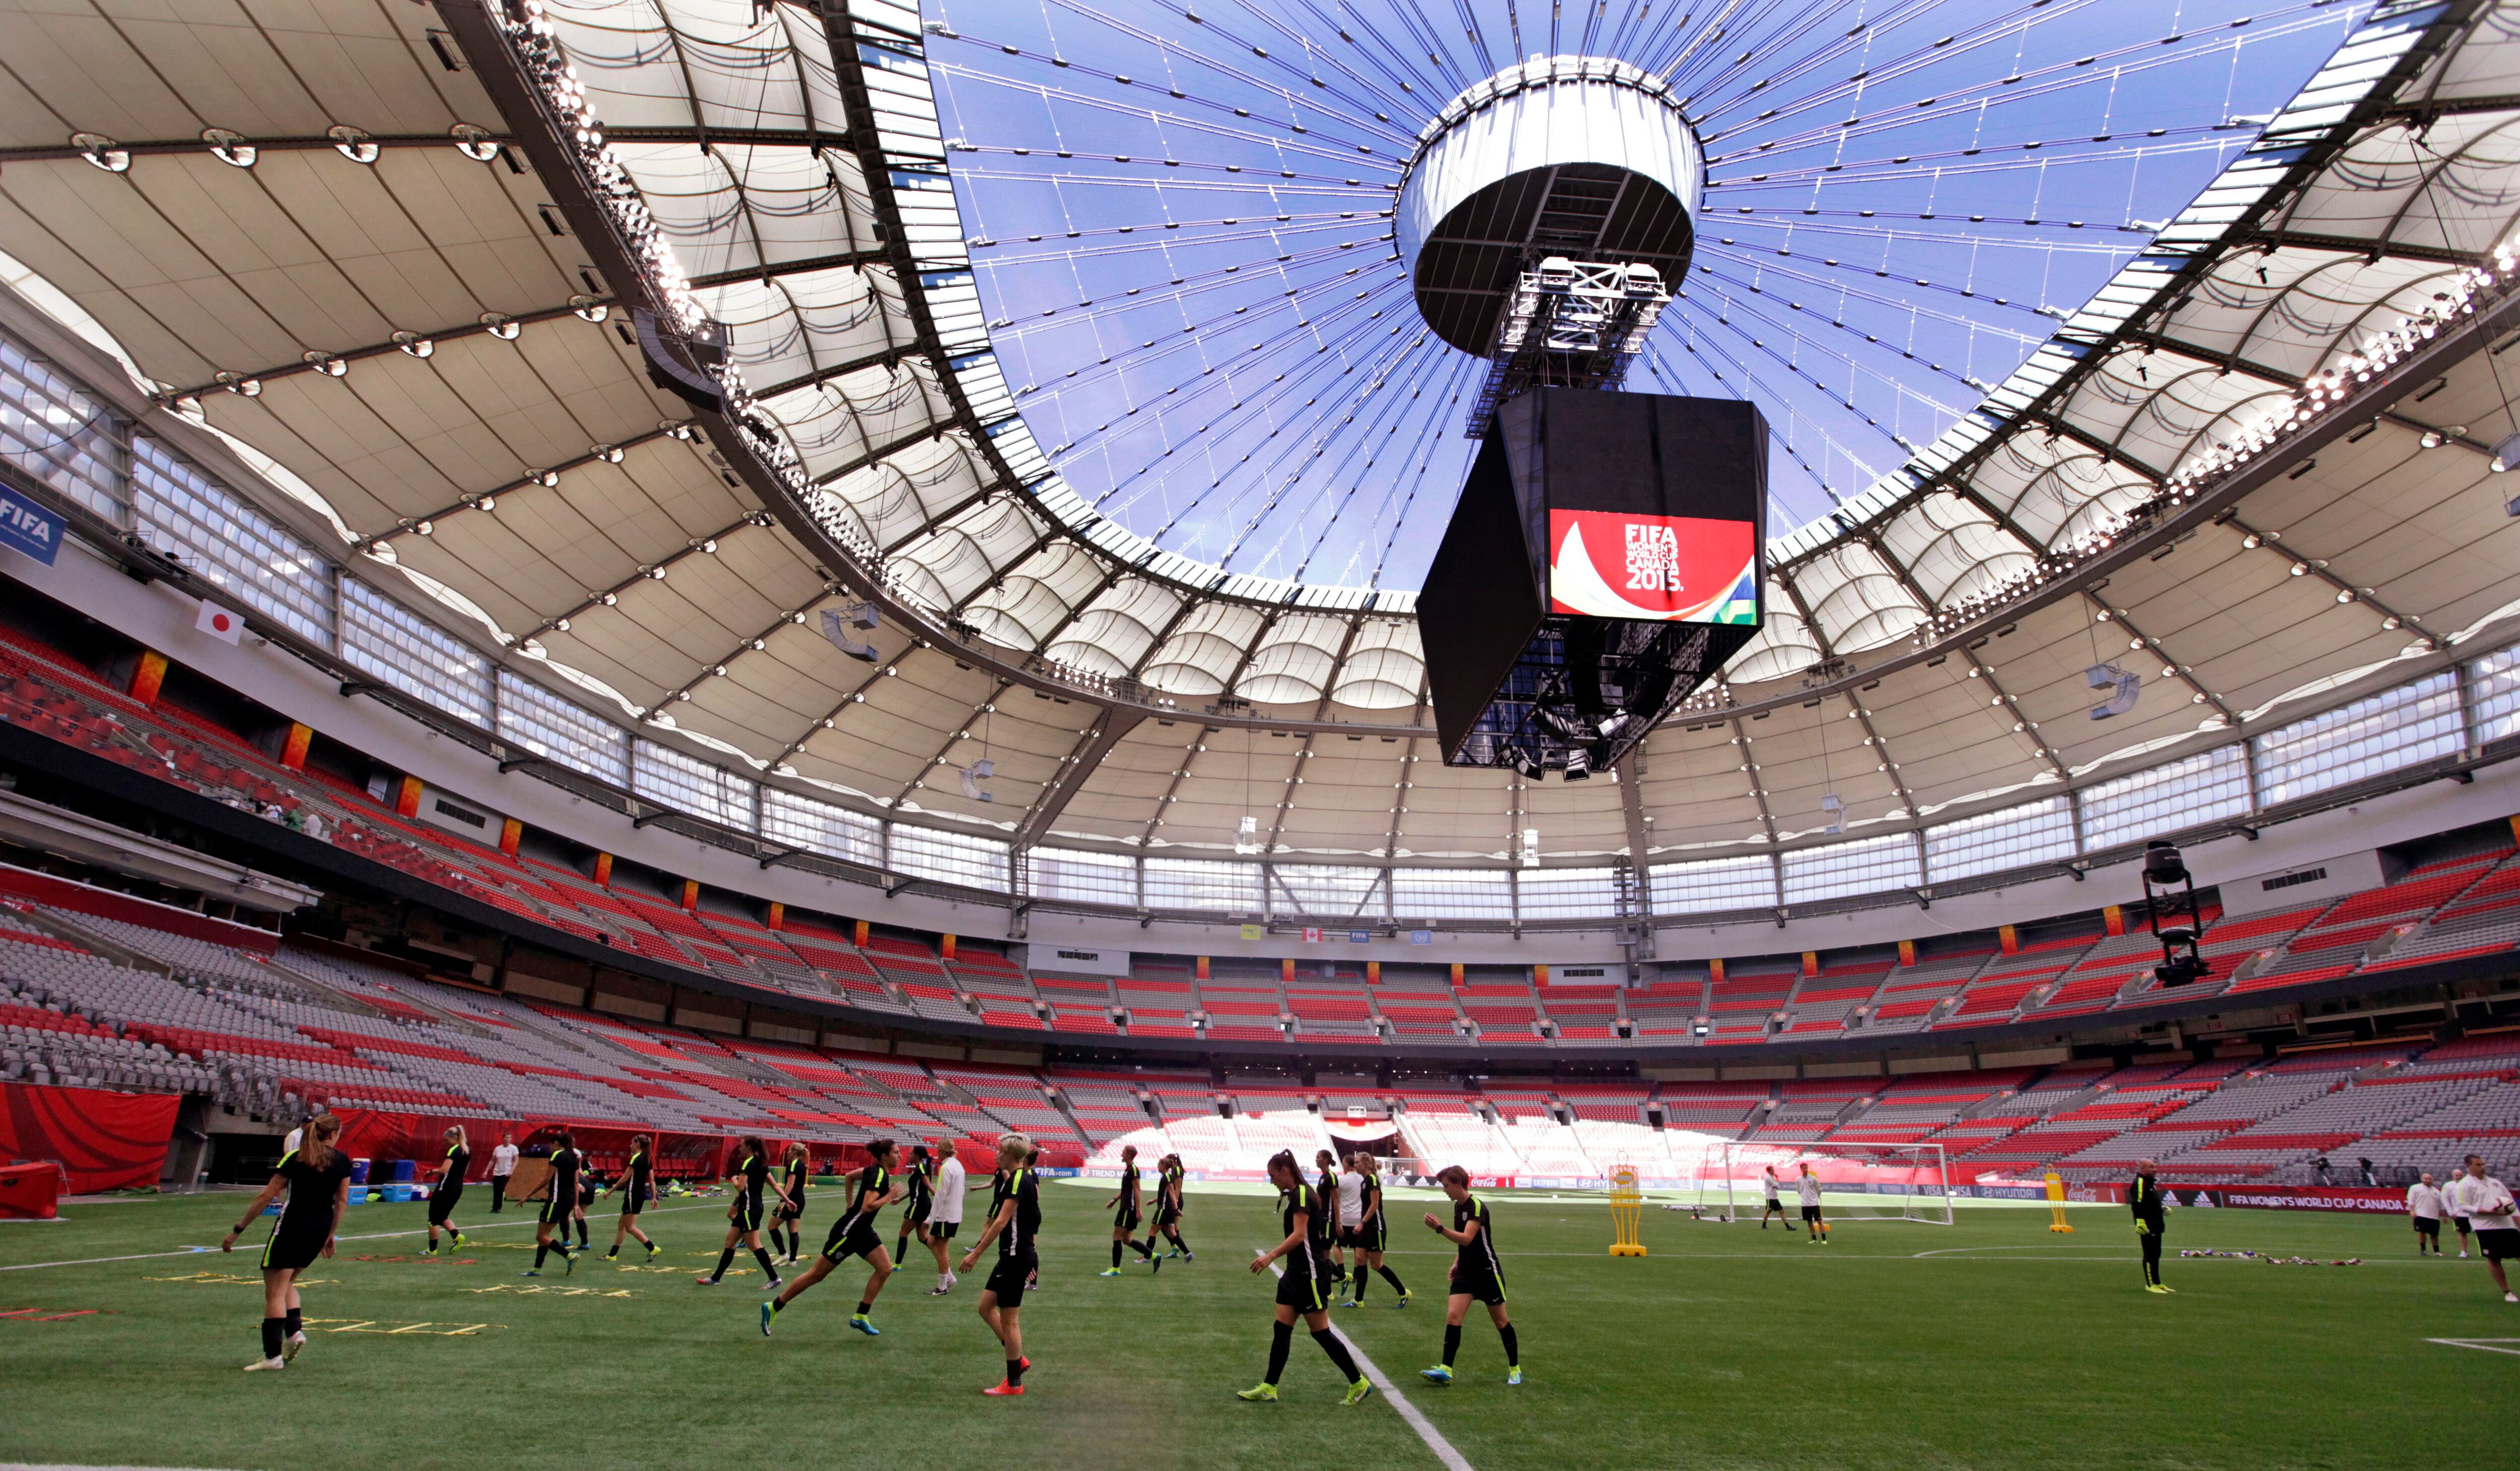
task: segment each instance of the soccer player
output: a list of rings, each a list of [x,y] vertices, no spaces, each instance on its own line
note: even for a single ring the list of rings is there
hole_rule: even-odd
[[[471,1156],[463,1126],[455,1126],[445,1129],[442,1138],[447,1147],[439,1177],[431,1191],[428,1214],[428,1241],[425,1254],[434,1257],[438,1251],[437,1239],[441,1226],[448,1232],[452,1245],[461,1247],[464,1234],[452,1223],[451,1215],[462,1194]]]
[[[896,1162],[896,1146],[891,1139],[878,1139],[868,1146],[871,1162],[853,1177],[849,1208],[836,1219],[818,1258],[797,1280],[760,1310],[760,1329],[768,1337],[774,1319],[789,1302],[813,1286],[850,1257],[863,1257],[872,1270],[848,1326],[868,1336],[881,1336],[870,1319],[871,1308],[893,1270],[890,1257],[881,1243],[877,1221],[879,1211],[901,1197],[903,1191],[892,1183],[892,1170]]]
[[[296,1274],[320,1257],[334,1257],[338,1223],[344,1208],[352,1162],[336,1145],[341,1125],[338,1117],[327,1113],[316,1117],[304,1129],[300,1147],[285,1154],[271,1178],[222,1242],[221,1252],[232,1252],[236,1242],[285,1187],[290,1196],[260,1262],[265,1291],[265,1310],[261,1325],[262,1356],[243,1367],[249,1371],[283,1369],[304,1345],[301,1299],[295,1283]]]
[[[639,1225],[639,1218],[653,1196],[653,1172],[650,1136],[643,1133],[632,1136],[630,1155],[622,1172],[610,1187],[622,1194],[614,1241],[607,1254],[607,1261],[616,1260],[624,1235],[638,1239],[648,1250],[648,1260],[653,1262],[659,1249]]]
[[[1152,1239],[1142,1244],[1133,1237],[1142,1220],[1140,1174],[1136,1162],[1138,1151],[1134,1145],[1123,1145],[1119,1190],[1105,1204],[1106,1209],[1116,1208],[1111,1233],[1110,1267],[1099,1274],[1107,1277],[1120,1276],[1124,1246],[1139,1252],[1143,1260],[1154,1263]]]
[[[900,1232],[892,1254],[896,1263],[906,1260],[907,1246],[914,1235],[925,1246],[928,1237],[926,1222],[933,1206],[933,1189],[936,1167],[924,1143],[912,1146],[904,1177],[907,1194]]]
[[[748,1247],[766,1275],[765,1289],[779,1287],[784,1283],[773,1261],[761,1245],[760,1230],[764,1217],[765,1189],[775,1190],[783,1203],[786,1188],[770,1184],[770,1168],[763,1142],[756,1136],[745,1136],[742,1141],[738,1162],[729,1177],[735,1189],[728,1213],[729,1224],[718,1264],[712,1272],[698,1279],[698,1285],[719,1286],[740,1242]]]
[[[492,1194],[492,1212],[499,1215],[503,1212],[506,1190],[514,1172],[518,1153],[514,1141],[513,1133],[502,1131],[499,1144],[491,1152],[490,1183]]]
[[[1763,1230],[1767,1228],[1769,1218],[1772,1215],[1785,1225],[1789,1233],[1797,1229],[1781,1205],[1780,1196],[1782,1183],[1774,1165],[1770,1164],[1765,1169],[1762,1183],[1764,1204],[1761,1224]]]
[[[2452,1172],[2450,1184],[2445,1190],[2446,1207],[2458,1234],[2460,1249],[2457,1255],[2461,1261],[2469,1258],[2473,1226],[2461,1204],[2459,1187],[2464,1178],[2464,1165]]]
[[[783,1153],[783,1198],[771,1227],[771,1243],[774,1250],[782,1246],[781,1233],[783,1225],[786,1231],[784,1264],[794,1264],[801,1251],[801,1219],[810,1162],[808,1152],[801,1143],[791,1142]]]
[[[1250,1269],[1257,1274],[1282,1260],[1285,1264],[1277,1285],[1274,1334],[1265,1379],[1250,1389],[1238,1392],[1238,1398],[1251,1402],[1274,1402],[1280,1399],[1278,1385],[1287,1364],[1294,1319],[1301,1314],[1314,1338],[1349,1385],[1341,1404],[1356,1405],[1372,1393],[1371,1383],[1361,1375],[1345,1344],[1329,1329],[1328,1310],[1330,1241],[1329,1212],[1316,1187],[1305,1183],[1292,1151],[1281,1150],[1268,1161],[1269,1177],[1279,1190],[1283,1238],[1274,1249],[1254,1256]]]
[[[2166,1211],[2155,1176],[2157,1162],[2147,1159],[2139,1163],[2137,1175],[2129,1188],[2129,1200],[2141,1251],[2145,1292],[2155,1294],[2173,1294],[2177,1291],[2162,1284],[2160,1270],[2162,1242],[2166,1227]]]
[[[2428,1172],[2421,1174],[2418,1182],[2408,1188],[2407,1196],[2408,1211],[2416,1236],[2419,1260],[2430,1249],[2431,1255],[2442,1256],[2440,1229],[2446,1207],[2443,1191],[2437,1188],[2434,1175]]]
[[[1807,1244],[1827,1244],[1828,1228],[1822,1215],[1821,1187],[1810,1163],[1806,1161],[1801,1164],[1801,1173],[1796,1183],[1801,1218],[1809,1233]]]
[[[549,1253],[556,1248],[564,1259],[564,1274],[573,1273],[575,1256],[568,1247],[567,1231],[572,1213],[577,1209],[579,1177],[585,1167],[584,1157],[573,1148],[573,1136],[564,1129],[556,1131],[553,1148],[548,1160],[552,1170],[548,1181],[548,1197],[541,1208],[536,1226],[536,1253],[534,1266],[520,1275],[538,1277]],[[554,1241],[555,1225],[561,1235]]]
[[[938,1283],[929,1295],[946,1296],[958,1278],[951,1268],[947,1244],[954,1238],[963,1220],[967,1186],[967,1170],[958,1158],[956,1144],[950,1139],[940,1142],[933,1202],[929,1209],[925,1239],[934,1258],[938,1272]]]
[[[1159,1163],[1155,1219],[1149,1236],[1159,1233],[1171,1243],[1172,1250],[1165,1255],[1167,1260],[1176,1256],[1186,1262],[1194,1261],[1194,1255],[1188,1247],[1179,1230],[1179,1222],[1185,1208],[1185,1168],[1179,1154],[1167,1154]]]
[[[1437,1176],[1445,1194],[1454,1204],[1454,1224],[1448,1229],[1432,1212],[1422,1217],[1426,1225],[1457,1245],[1457,1259],[1451,1270],[1442,1364],[1422,1371],[1421,1377],[1439,1386],[1452,1384],[1462,1329],[1470,1302],[1484,1303],[1498,1331],[1508,1365],[1508,1386],[1521,1385],[1517,1337],[1508,1314],[1505,1275],[1493,1240],[1493,1223],[1487,1207],[1470,1193],[1467,1172],[1458,1165],[1446,1167]]]
[[[1353,1152],[1340,1159],[1333,1192],[1337,1222],[1332,1249],[1334,1264],[1339,1264],[1340,1306],[1354,1306],[1355,1294],[1361,1291],[1365,1268],[1361,1248],[1360,1225],[1364,1183]]]
[[[1027,1135],[1012,1131],[1000,1139],[989,1221],[959,1263],[962,1270],[968,1271],[992,1239],[998,1243],[999,1257],[979,1299],[978,1313],[1003,1346],[1006,1375],[1000,1384],[982,1392],[991,1396],[1021,1396],[1025,1391],[1021,1377],[1032,1365],[1023,1353],[1019,1313],[1023,1298],[1038,1265],[1036,1240],[1041,1221],[1037,1178],[1025,1162],[1034,1149]]]
[[[1412,1296],[1395,1272],[1383,1264],[1388,1222],[1374,1157],[1360,1150],[1351,1157],[1360,1180],[1358,1241],[1355,1256],[1354,1290],[1348,1306],[1363,1307],[1369,1266],[1390,1284],[1399,1297],[1394,1309],[1406,1309]]]
[[[2505,1303],[2520,1303],[2520,1295],[2512,1292],[2503,1264],[2520,1257],[2520,1223],[2516,1223],[2514,1195],[2501,1181],[2489,1175],[2483,1157],[2471,1153],[2464,1158],[2465,1175],[2453,1184],[2457,1205],[2473,1226],[2477,1248]]]
[[[574,1223],[578,1250],[582,1252],[589,1248],[589,1231],[586,1214],[598,1191],[591,1172],[585,1170],[585,1159],[580,1156],[580,1170],[576,1191],[570,1210],[569,1220]],[[563,1224],[563,1245],[567,1225]]]

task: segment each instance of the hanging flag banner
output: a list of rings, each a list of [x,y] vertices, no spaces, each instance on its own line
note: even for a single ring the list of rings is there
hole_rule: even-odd
[[[1915,945],[1913,940],[1901,940],[1898,943],[1899,962],[1902,967],[1912,967],[1916,964],[1915,955]]]
[[[785,928],[785,904],[779,901],[773,901],[768,904],[765,919],[765,928],[774,933],[783,932]]]
[[[1316,927],[1306,927],[1301,932],[1301,940],[1307,943],[1319,943],[1323,938],[1323,931]]]
[[[0,545],[5,545],[48,567],[54,565],[65,528],[61,520],[26,498],[0,487]]]
[[[303,771],[313,733],[311,728],[301,723],[292,723],[284,741],[281,759],[284,768],[294,771]]]
[[[1366,943],[1371,942],[1371,932],[1365,930],[1352,930],[1347,933],[1348,942],[1352,943]]]
[[[1259,924],[1245,923],[1239,926],[1239,938],[1244,941],[1258,941],[1264,938],[1264,926]]]
[[[1408,942],[1413,945],[1430,945],[1433,938],[1433,931],[1420,929],[1410,931],[1408,935]]]
[[[613,858],[608,852],[598,852],[595,856],[593,872],[594,882],[600,887],[608,887],[610,881]]]
[[[200,606],[196,625],[198,631],[205,632],[225,643],[235,645],[239,643],[244,629],[242,617],[228,609],[205,600]]]

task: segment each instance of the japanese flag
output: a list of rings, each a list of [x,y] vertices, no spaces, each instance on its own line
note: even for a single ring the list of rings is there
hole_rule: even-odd
[[[234,612],[205,600],[202,603],[196,625],[197,629],[232,645],[239,644],[244,628],[242,617]]]

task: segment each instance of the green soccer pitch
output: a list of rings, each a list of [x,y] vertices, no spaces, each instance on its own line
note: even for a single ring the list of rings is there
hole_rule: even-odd
[[[756,1331],[757,1268],[701,1289],[722,1232],[722,1203],[668,1201],[646,1218],[665,1251],[653,1268],[607,1265],[610,1201],[590,1212],[596,1252],[531,1282],[527,1218],[465,1209],[471,1245],[440,1263],[418,1258],[422,1206],[353,1207],[338,1256],[305,1274],[309,1347],[284,1374],[240,1373],[257,1350],[259,1231],[232,1255],[205,1254],[246,1201],[240,1194],[72,1203],[63,1223],[0,1223],[0,1457],[12,1461],[180,1467],[604,1467],[1023,1466],[1419,1468],[1445,1464],[1386,1394],[1343,1409],[1328,1361],[1299,1331],[1280,1404],[1236,1402],[1264,1369],[1273,1293],[1247,1263],[1275,1234],[1270,1202],[1248,1190],[1192,1193],[1184,1230],[1198,1259],[1107,1280],[1107,1184],[1047,1189],[1044,1289],[1024,1305],[1030,1393],[1019,1401],[981,1398],[1003,1365],[973,1309],[985,1264],[942,1300],[920,1249],[876,1305],[878,1339],[846,1328],[865,1269],[853,1263],[788,1309],[768,1341]],[[1484,1471],[1582,1467],[2438,1467],[2445,1447],[2508,1431],[2520,1368],[2519,1314],[2498,1300],[2477,1261],[2417,1262],[2403,1219],[2231,1210],[2177,1212],[2168,1244],[2363,1260],[2347,1268],[2172,1259],[2169,1297],[2144,1295],[2124,1212],[2080,1207],[2072,1236],[2050,1235],[2047,1210],[1961,1208],[1956,1226],[1848,1221],[1829,1244],[1648,1207],[1642,1262],[1608,1259],[1609,1217],[1597,1202],[1491,1195],[1527,1381],[1508,1389],[1496,1334],[1474,1306],[1451,1388],[1418,1379],[1439,1356],[1447,1246],[1421,1227],[1425,1192],[1394,1192],[1393,1264],[1418,1296],[1401,1311],[1383,1281],[1334,1319],[1463,1464]],[[828,1186],[811,1197],[807,1244],[818,1244],[840,1200]]]

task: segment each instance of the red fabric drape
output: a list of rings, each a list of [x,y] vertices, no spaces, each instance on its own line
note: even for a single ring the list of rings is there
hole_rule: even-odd
[[[11,1082],[0,1085],[0,1164],[18,1160],[52,1161],[64,1167],[72,1193],[155,1186],[164,1164],[180,1100],[172,1094],[125,1094],[111,1091]]]

